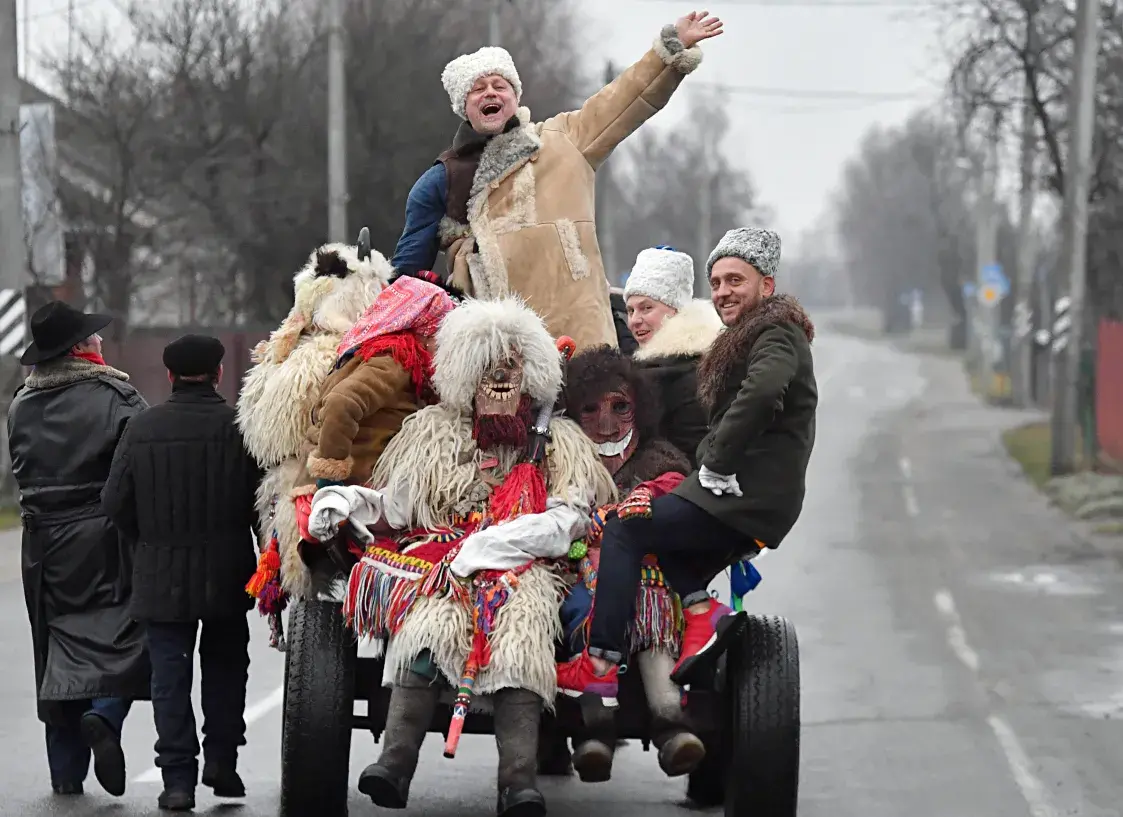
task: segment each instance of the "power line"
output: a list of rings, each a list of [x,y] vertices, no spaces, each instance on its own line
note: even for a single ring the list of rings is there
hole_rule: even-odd
[[[883,92],[836,89],[806,89],[784,88],[717,83],[691,82],[686,87],[700,87],[733,93],[760,96],[823,100],[845,100],[874,102],[907,101],[925,98],[929,95],[921,92]]]
[[[723,6],[733,5],[750,7],[789,8],[838,8],[842,9],[853,8],[888,8],[904,10],[924,10],[943,6],[947,3],[937,0],[880,0],[720,0]],[[680,0],[631,0],[634,2],[672,4]]]

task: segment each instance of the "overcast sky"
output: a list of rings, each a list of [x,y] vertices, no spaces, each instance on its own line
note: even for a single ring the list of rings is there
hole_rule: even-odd
[[[683,116],[691,86],[713,83],[731,86],[733,136],[724,147],[728,153],[751,171],[764,202],[775,211],[778,226],[793,249],[798,234],[815,223],[827,205],[844,161],[854,152],[864,131],[874,123],[895,124],[938,95],[946,67],[937,44],[937,23],[926,0],[721,0],[705,8],[725,20],[726,34],[704,45],[706,60],[656,122],[669,123]],[[649,47],[660,26],[693,9],[684,3],[666,0],[579,0],[588,21],[590,68],[611,59],[621,65],[635,60]],[[28,33],[33,57],[45,49],[65,49],[68,0],[21,0],[21,34]],[[77,16],[113,13],[114,0],[74,0]],[[30,11],[29,26],[23,27],[24,3]]]

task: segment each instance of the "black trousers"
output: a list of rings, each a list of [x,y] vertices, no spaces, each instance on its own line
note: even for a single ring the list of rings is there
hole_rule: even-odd
[[[615,517],[608,521],[603,533],[594,607],[589,636],[589,653],[619,664],[625,661],[627,627],[633,618],[643,559],[647,553],[656,556],[667,582],[687,606],[709,598],[707,588],[714,577],[755,546],[752,541],[685,499],[669,493],[652,501],[652,518],[640,518],[622,522]]]
[[[194,789],[198,778],[198,757],[200,749],[191,697],[195,646],[198,638],[201,675],[201,699],[203,714],[203,750],[207,761],[230,765],[236,763],[238,748],[245,745],[246,724],[244,718],[249,662],[249,628],[247,615],[236,617],[185,623],[147,623],[147,637],[152,669],[152,705],[158,739],[155,745],[156,765],[161,769],[165,788]]]

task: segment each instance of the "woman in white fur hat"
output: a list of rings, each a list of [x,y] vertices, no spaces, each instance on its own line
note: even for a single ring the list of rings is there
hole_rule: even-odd
[[[573,336],[579,350],[599,344],[617,345],[594,218],[594,172],[620,143],[667,103],[685,75],[695,70],[703,58],[698,44],[723,32],[721,20],[694,11],[662,29],[647,53],[576,111],[563,113],[540,123],[532,123],[529,109],[519,107],[523,86],[510,54],[500,47],[487,47],[449,62],[441,76],[454,112],[464,120],[449,147],[420,178],[408,197],[404,229],[391,263],[401,272],[432,268],[441,249],[447,253],[451,282],[470,295],[487,300],[518,293],[546,321],[550,334]]]
[[[696,449],[708,431],[707,416],[697,397],[697,369],[703,353],[716,338],[723,325],[709,299],[693,299],[694,270],[692,257],[665,245],[641,251],[625,284],[624,293],[628,317],[628,326],[639,346],[632,359],[652,376],[660,390],[663,411],[659,434],[688,456],[693,467],[697,467]]]

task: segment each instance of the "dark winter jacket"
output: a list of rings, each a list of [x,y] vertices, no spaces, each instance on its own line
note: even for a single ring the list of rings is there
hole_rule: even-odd
[[[675,315],[667,318],[648,343],[634,353],[633,360],[653,381],[657,388],[662,409],[658,434],[689,456],[692,467],[697,467],[696,450],[708,431],[708,417],[697,396],[697,368],[703,354],[717,337],[723,326],[710,300],[694,300]]]
[[[254,497],[262,473],[246,450],[235,422],[235,412],[209,383],[177,382],[168,401],[145,411],[132,421],[119,447],[101,498],[106,514],[137,539],[131,614],[141,621],[182,622],[244,615],[253,604],[244,587],[255,571],[256,559],[251,529],[255,521]]]
[[[810,344],[814,336],[813,324],[797,301],[789,295],[773,296],[719,336],[699,366],[699,395],[703,406],[709,411],[710,430],[697,451],[699,464],[720,475],[736,475],[744,497],[725,494],[717,496],[699,484],[696,472],[674,491],[745,536],[775,549],[790,531],[801,513],[805,492],[805,476],[815,437],[817,390]]]
[[[68,356],[37,365],[13,399],[7,417],[8,441],[14,477],[19,487],[22,522],[22,580],[31,629],[40,718],[51,723],[59,713],[54,702],[95,697],[122,697],[141,700],[149,698],[150,671],[143,630],[128,614],[132,564],[132,545],[103,513],[99,497],[119,441],[128,421],[147,407],[143,397],[129,384],[127,375],[111,367]]]

